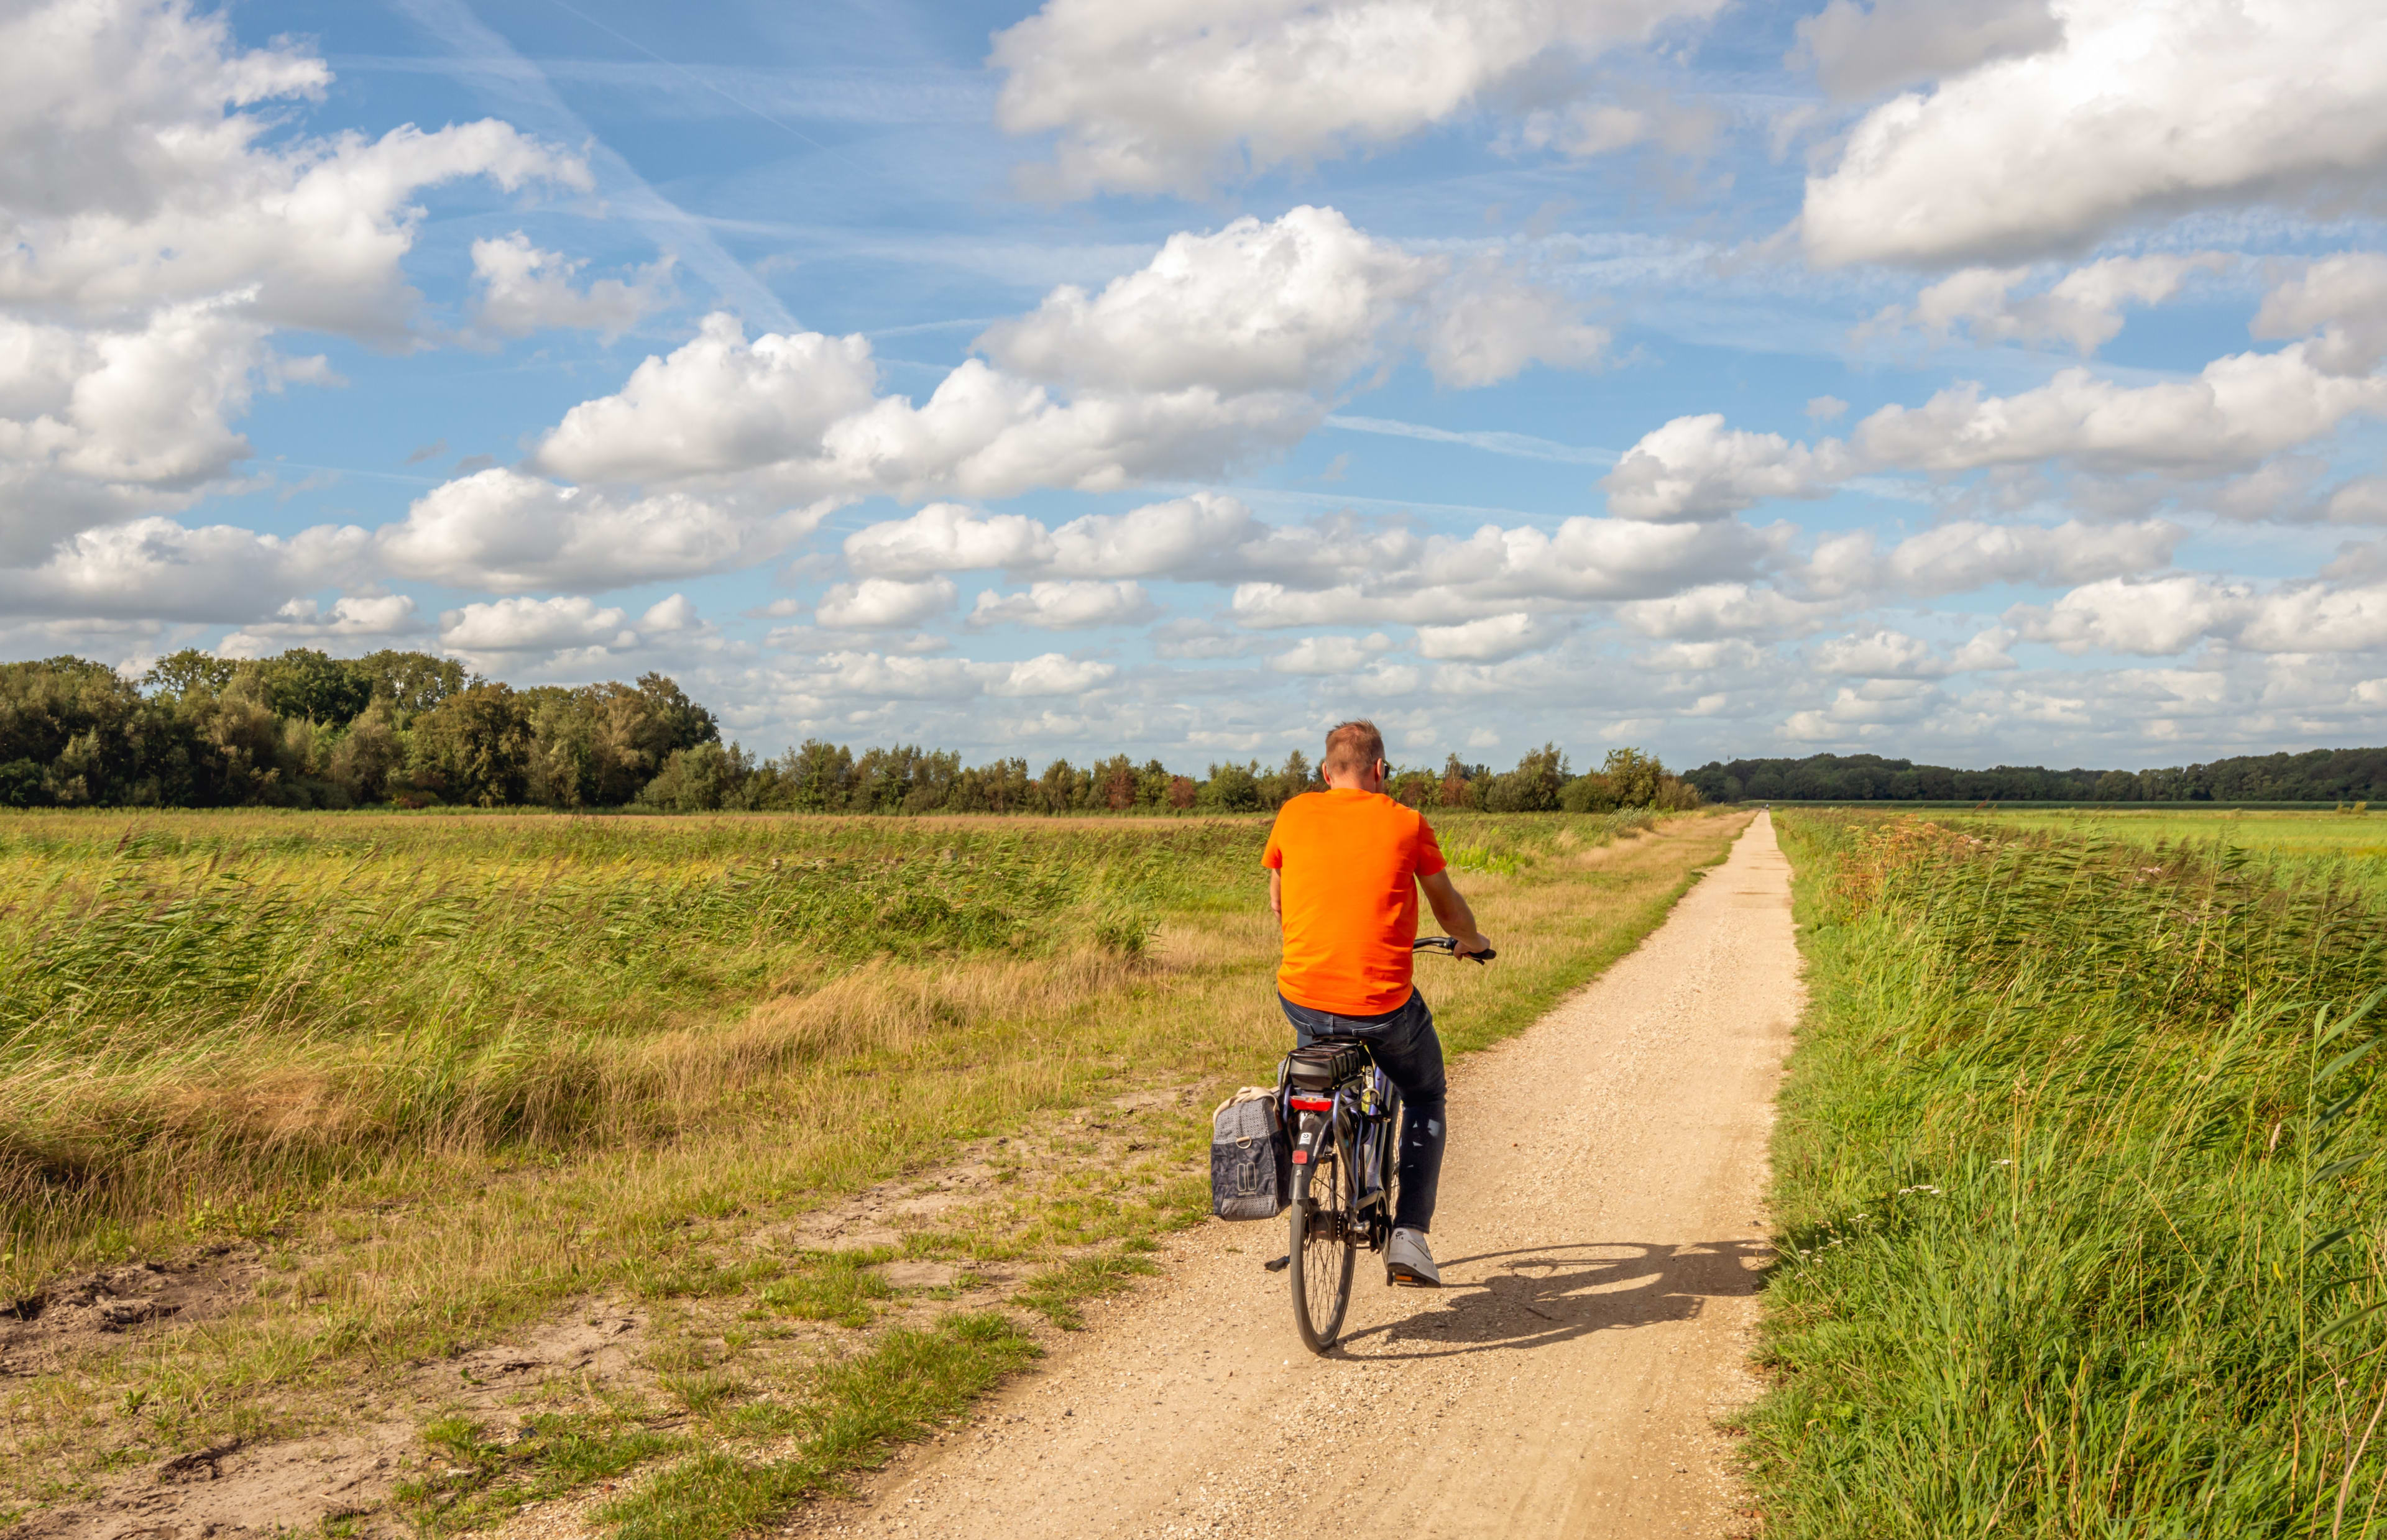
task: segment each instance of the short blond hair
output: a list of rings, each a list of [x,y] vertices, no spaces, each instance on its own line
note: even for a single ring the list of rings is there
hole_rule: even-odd
[[[1381,733],[1372,722],[1359,719],[1340,724],[1327,733],[1324,756],[1320,767],[1320,773],[1357,773],[1366,771],[1384,756],[1384,745]]]

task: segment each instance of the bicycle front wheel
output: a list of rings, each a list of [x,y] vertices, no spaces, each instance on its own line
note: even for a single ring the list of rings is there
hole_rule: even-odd
[[[1304,1344],[1315,1354],[1328,1353],[1338,1337],[1348,1305],[1359,1233],[1356,1184],[1351,1160],[1335,1157],[1344,1153],[1330,1146],[1309,1171],[1307,1193],[1290,1207],[1290,1279],[1295,1321]]]

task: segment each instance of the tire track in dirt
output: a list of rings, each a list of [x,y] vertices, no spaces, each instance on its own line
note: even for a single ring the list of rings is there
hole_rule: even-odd
[[[1363,1261],[1342,1347],[1322,1360],[1300,1347],[1283,1278],[1259,1266],[1284,1249],[1284,1224],[1209,1225],[1172,1243],[1168,1281],[1103,1314],[1086,1344],[993,1399],[972,1428],[881,1478],[860,1502],[819,1505],[791,1526],[804,1534],[904,1532],[943,1537],[1293,1536],[1370,1523],[1412,1537],[1736,1535],[1755,1528],[1715,1422],[1756,1394],[1748,1357],[1757,1317],[1756,1273],[1769,1254],[1761,1203],[1774,1095],[1801,1001],[1787,865],[1763,814],[1640,947],[1515,1040],[1453,1066],[1450,1142],[1433,1241],[1446,1283],[1440,1292],[1387,1289]]]

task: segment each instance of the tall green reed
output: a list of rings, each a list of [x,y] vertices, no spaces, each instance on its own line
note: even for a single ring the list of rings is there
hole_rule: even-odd
[[[0,1233],[57,1232],[176,1201],[175,1192],[285,1191],[431,1147],[650,1137],[676,1129],[712,1096],[830,1041],[811,1018],[755,1025],[748,1008],[910,967],[917,973],[970,958],[1066,971],[1089,955],[1132,965],[1164,913],[1256,884],[1258,827],[1200,825],[1130,830],[911,827],[892,835],[826,821],[463,820],[358,829],[351,820],[182,819],[10,821],[1,827],[0,1016]],[[947,1009],[923,995],[910,1012]]]
[[[1787,1087],[1775,1153],[1785,1253],[1770,1284],[1768,1356],[1780,1379],[1752,1418],[1752,1458],[1778,1530],[1793,1534],[2324,1535],[2387,1533],[2378,1501],[2387,1452],[2367,1431],[2387,1398],[2387,1184],[2378,1161],[2387,1127],[2378,1094],[2387,926],[2363,892],[2341,880],[2285,882],[2242,853],[2204,854],[1860,815],[1802,813],[1781,820],[1799,871],[1813,1008]]]

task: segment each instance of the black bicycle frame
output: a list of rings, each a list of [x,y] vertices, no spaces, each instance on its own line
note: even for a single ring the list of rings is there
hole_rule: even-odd
[[[1295,1130],[1295,1158],[1303,1170],[1298,1182],[1305,1199],[1326,1138],[1332,1138],[1338,1159],[1347,1162],[1357,1180],[1358,1193],[1353,1218],[1365,1219],[1365,1241],[1371,1251],[1382,1251],[1391,1231],[1390,1180],[1393,1174],[1393,1142],[1402,1109],[1398,1092],[1371,1055],[1367,1069],[1358,1078],[1333,1088],[1329,1094],[1330,1108],[1324,1112],[1292,1107],[1293,1099],[1317,1100],[1318,1092],[1297,1091],[1288,1085],[1281,1092],[1283,1124]]]

